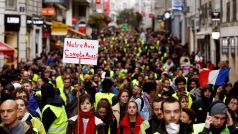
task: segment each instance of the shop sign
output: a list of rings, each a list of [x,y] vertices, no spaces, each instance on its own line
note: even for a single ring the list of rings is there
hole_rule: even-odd
[[[40,26],[44,24],[44,20],[42,19],[33,19],[29,17],[28,17],[26,22],[27,24],[27,26],[36,25],[40,25]]]
[[[65,38],[64,43],[63,59],[63,63],[67,63],[82,64],[93,65],[97,65],[98,53],[98,40],[91,40],[79,39],[69,38]]]
[[[56,14],[55,9],[56,8],[42,8],[42,15],[47,16],[54,16]]]
[[[5,15],[5,30],[8,31],[19,31],[20,27],[21,19],[20,21],[20,16],[18,15]]]
[[[43,25],[44,24],[44,20],[42,19],[33,19],[32,21],[33,25]]]
[[[212,11],[211,16],[212,21],[220,21],[220,12],[213,12]]]

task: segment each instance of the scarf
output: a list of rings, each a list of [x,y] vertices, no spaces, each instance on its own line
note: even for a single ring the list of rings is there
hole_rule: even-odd
[[[27,121],[28,117],[29,119],[30,113],[28,112],[26,112],[21,120],[22,121]]]
[[[179,134],[180,129],[180,125],[178,124],[172,123],[168,123],[170,124],[166,125],[166,130],[168,133],[169,134]]]
[[[89,120],[86,126],[86,134],[94,134],[95,132],[95,116],[93,111],[88,111],[90,112],[85,113],[81,111],[79,111],[79,118],[77,119],[76,121],[75,134],[84,134],[84,129],[83,118],[89,119]],[[79,119],[79,127],[78,124],[78,120]]]

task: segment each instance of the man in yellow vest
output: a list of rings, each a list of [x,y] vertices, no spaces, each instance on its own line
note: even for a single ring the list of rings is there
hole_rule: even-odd
[[[179,98],[179,94],[182,92],[185,92],[189,99],[188,106],[190,108],[192,104],[192,102],[193,102],[191,97],[188,91],[186,91],[186,86],[185,88],[186,84],[186,79],[182,76],[180,76],[175,79],[175,83],[177,90],[172,96],[177,99]]]
[[[113,97],[116,95],[112,93],[112,90],[114,83],[111,78],[107,77],[108,78],[105,78],[101,84],[102,88],[102,91],[97,93],[96,92],[95,99],[95,110],[97,107],[97,105],[99,101],[103,98],[109,99],[108,100],[110,104],[112,104],[113,98]]]
[[[68,123],[68,118],[65,109],[64,105],[64,101],[62,99],[59,95],[56,95],[56,89],[51,84],[47,83],[41,86],[42,93],[42,103],[43,107],[42,112],[42,121],[46,130],[47,134],[66,134],[66,131]]]
[[[195,124],[193,125],[194,133],[195,134],[231,134],[235,134],[237,131],[233,123],[231,116],[228,111],[228,109],[225,104],[221,101],[214,101],[211,105],[209,112],[205,121],[205,123]]]

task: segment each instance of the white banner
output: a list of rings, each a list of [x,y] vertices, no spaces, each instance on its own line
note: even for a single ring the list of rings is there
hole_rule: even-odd
[[[83,64],[93,65],[97,65],[98,53],[98,46],[99,42],[96,40],[89,40],[81,39],[65,38],[64,43],[63,60],[64,63],[68,63]]]

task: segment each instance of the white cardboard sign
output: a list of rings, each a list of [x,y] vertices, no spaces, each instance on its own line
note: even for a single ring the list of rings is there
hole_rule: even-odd
[[[97,65],[98,51],[98,45],[100,43],[96,40],[91,40],[79,39],[69,38],[65,38],[64,43],[63,59],[63,63],[67,63],[84,64],[93,65]]]

